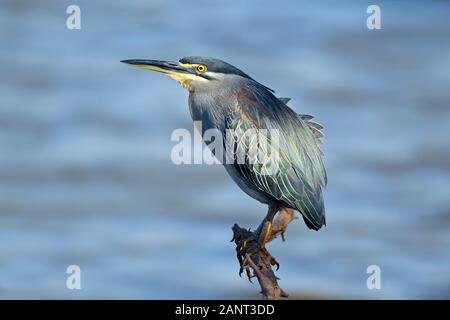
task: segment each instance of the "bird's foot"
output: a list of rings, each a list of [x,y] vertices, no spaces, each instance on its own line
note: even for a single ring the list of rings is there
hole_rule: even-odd
[[[239,276],[241,276],[245,269],[248,278],[250,282],[255,275],[253,271],[257,270],[254,269],[264,263],[266,267],[276,266],[278,271],[279,264],[273,256],[266,250],[265,245],[271,234],[272,223],[267,221],[262,226],[261,230],[258,232],[253,232],[250,230],[240,228],[236,223],[233,227],[233,240],[236,244],[237,258],[240,264]],[[252,260],[250,264],[250,260]]]

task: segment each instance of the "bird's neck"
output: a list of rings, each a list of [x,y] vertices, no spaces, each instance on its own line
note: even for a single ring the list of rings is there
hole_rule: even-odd
[[[209,129],[215,129],[224,130],[226,126],[226,119],[228,112],[228,107],[224,101],[223,93],[217,92],[194,91],[189,93],[189,107],[191,116],[194,121],[201,121],[203,132]]]

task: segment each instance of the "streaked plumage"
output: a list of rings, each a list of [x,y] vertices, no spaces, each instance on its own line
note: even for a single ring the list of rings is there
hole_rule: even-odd
[[[181,78],[176,74],[177,80],[189,89],[189,106],[193,121],[201,121],[203,133],[212,128],[220,130],[225,138],[228,129],[232,129],[234,136],[232,141],[223,141],[226,152],[241,150],[247,157],[245,163],[226,163],[226,159],[221,159],[228,173],[241,189],[253,198],[270,206],[294,208],[301,212],[305,222],[310,229],[319,230],[325,223],[325,213],[322,189],[326,186],[327,178],[321,151],[318,146],[323,142],[322,126],[314,121],[312,116],[298,114],[286,105],[290,98],[276,98],[272,90],[259,83],[237,68],[217,59],[198,57],[187,57],[180,60],[180,65],[186,67],[204,65],[208,72],[201,73],[197,72],[198,81],[192,80],[192,75]],[[266,174],[267,167],[257,159],[270,155],[273,150],[268,150],[267,145],[261,142],[265,139],[270,143],[271,136],[258,133],[260,138],[252,141],[243,134],[250,129],[256,129],[259,133],[261,129],[275,129],[279,134],[279,169],[273,174]],[[256,158],[250,159],[249,154],[256,154]],[[160,61],[149,63],[156,66]]]

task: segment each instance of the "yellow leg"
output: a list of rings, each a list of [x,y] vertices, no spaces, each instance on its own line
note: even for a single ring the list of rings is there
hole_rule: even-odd
[[[263,245],[264,246],[266,244],[269,237],[271,233],[272,224],[273,223],[269,221],[268,224],[264,238]]]

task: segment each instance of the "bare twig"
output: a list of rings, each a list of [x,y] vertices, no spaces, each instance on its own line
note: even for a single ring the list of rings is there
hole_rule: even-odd
[[[259,251],[253,250],[257,244],[257,239],[254,234],[249,230],[242,228],[235,224],[232,229],[233,231],[233,239],[236,244],[237,257],[241,265],[240,276],[245,269],[250,282],[252,278],[256,277],[261,287],[262,298],[271,300],[285,298],[288,296],[278,284],[278,279],[272,269],[272,266],[280,267],[278,263],[265,248]],[[296,219],[295,214],[293,209],[282,208],[277,217],[274,221],[267,242],[269,242],[280,236],[285,242],[284,234],[290,222]],[[254,252],[251,255],[247,252]]]

